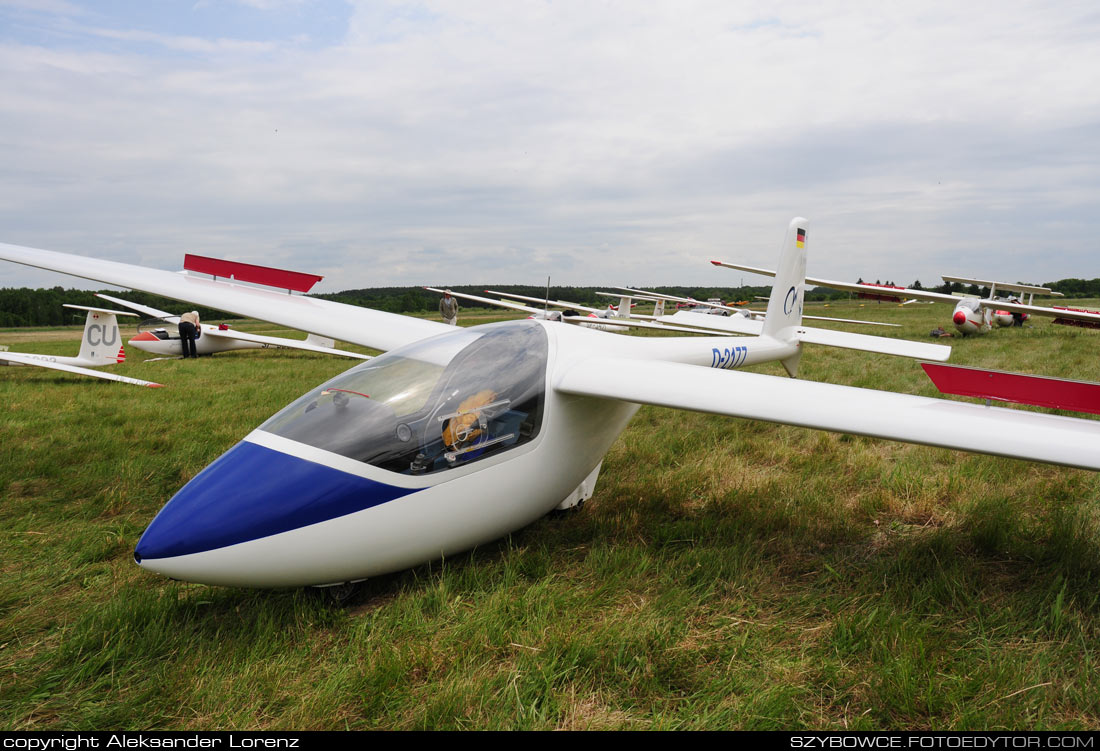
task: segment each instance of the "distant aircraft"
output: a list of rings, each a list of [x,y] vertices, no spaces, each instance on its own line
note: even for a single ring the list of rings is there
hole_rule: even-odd
[[[609,309],[616,311],[620,317],[631,317],[655,320],[664,315],[665,304],[666,300],[658,297],[633,294],[626,294],[597,291],[595,295],[616,298],[620,301],[618,305],[609,304]],[[638,304],[634,301],[649,302],[654,303],[654,310],[652,316],[633,312],[633,308]]]
[[[692,298],[685,298],[623,287],[619,288],[627,292],[654,296],[669,302],[675,302],[677,310],[673,315],[655,318],[658,322],[682,323],[686,320],[680,314],[692,314],[691,325],[755,335],[759,332],[759,327],[748,327],[702,318],[703,315],[712,316],[741,318],[759,321],[763,320],[765,312],[741,307],[741,303],[737,303],[737,308],[712,301],[699,301]],[[899,327],[899,324],[807,315],[802,315],[803,320],[815,320],[854,324],[890,327]],[[767,302],[768,298],[759,298]]]
[[[196,342],[197,355],[207,355],[234,350],[279,347],[296,349],[360,359],[371,359],[370,356],[334,348],[334,340],[309,334],[304,341],[278,337],[264,336],[235,330],[226,325],[200,324],[200,336]],[[141,331],[127,342],[138,349],[163,356],[181,355],[181,340],[178,333],[162,326]],[[97,292],[97,297],[131,309],[173,326],[178,326],[180,316],[150,307]]]
[[[486,291],[491,294],[500,294],[545,305],[542,309],[510,301],[451,291],[452,296],[477,302],[529,313],[530,319],[572,323],[584,328],[602,331],[622,333],[631,328],[642,328],[672,332],[713,334],[711,331],[673,326],[639,320],[632,316],[623,316],[612,310],[602,310],[562,301],[551,301],[506,293]],[[429,291],[441,293],[445,290],[431,287],[423,287]],[[564,310],[549,310],[550,306]]]
[[[457,553],[506,535],[555,509],[572,507],[592,495],[605,454],[641,404],[735,416],[1100,470],[1100,422],[744,372],[746,366],[777,361],[794,377],[807,341],[928,359],[945,360],[950,350],[942,345],[810,329],[802,324],[807,221],[796,217],[785,231],[774,289],[758,337],[627,337],[537,320],[517,320],[464,328],[327,301],[249,289],[132,265],[0,244],[0,258],[310,330],[388,352],[331,379],[285,407],[189,482],[159,512],[138,543],[134,559],[145,568],[176,579],[222,585],[262,587],[345,584]]]
[[[955,307],[952,314],[952,325],[963,335],[988,333],[994,326],[1010,326],[1023,321],[1029,314],[1055,318],[1054,322],[1100,329],[1100,312],[1066,308],[1036,306],[1031,303],[1035,294],[1061,295],[1047,288],[1036,286],[943,276],[944,280],[989,287],[989,298],[953,295],[891,285],[851,283],[807,277],[807,284],[852,292],[864,299],[891,301],[901,299],[952,303]],[[714,260],[710,263],[718,266],[771,276],[776,274],[772,270]],[[1030,294],[1027,305],[1016,298],[995,298],[997,289]]]
[[[74,357],[4,351],[0,352],[0,365],[22,365],[42,367],[92,377],[148,387],[160,387],[162,384],[89,369],[125,362],[125,354],[116,315],[132,316],[136,314],[71,304],[63,304],[68,308],[87,311],[79,354]]]

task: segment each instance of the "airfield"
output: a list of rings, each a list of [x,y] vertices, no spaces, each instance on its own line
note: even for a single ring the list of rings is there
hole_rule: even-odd
[[[343,605],[314,590],[242,590],[176,583],[140,570],[131,559],[135,542],[157,511],[181,486],[283,405],[355,363],[305,352],[262,350],[161,363],[131,347],[114,373],[164,382],[165,389],[140,389],[29,368],[0,368],[0,726],[11,729],[942,729],[1088,729],[1100,726],[1100,694],[1093,683],[1100,652],[1100,475],[1086,471],[695,413],[644,407],[608,453],[594,497],[578,510],[544,520],[472,552],[367,582]],[[1095,381],[1100,332],[1037,321],[984,336],[936,340],[954,347],[950,363]],[[801,378],[928,396],[939,395],[915,361],[807,345],[800,366]],[[900,323],[902,327],[872,333],[924,341],[937,325],[950,329],[946,305],[807,304],[806,313]],[[71,354],[81,327],[58,329],[0,329],[0,343],[22,351]],[[460,326],[511,318],[462,310]],[[278,337],[297,334],[255,321],[242,329]],[[781,375],[776,363],[751,369]],[[1097,300],[1064,303],[1097,309]]]

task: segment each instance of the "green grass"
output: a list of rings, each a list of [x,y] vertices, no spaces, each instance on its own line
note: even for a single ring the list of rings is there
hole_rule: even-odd
[[[157,728],[370,729],[491,729],[1094,728],[1100,726],[1100,694],[1094,687],[1100,632],[1100,484],[1095,473],[692,413],[644,407],[609,453],[593,500],[563,518],[549,518],[469,553],[370,581],[343,607],[316,591],[213,588],[164,580],[133,565],[132,548],[153,514],[179,487],[285,403],[350,363],[300,352],[256,351],[183,361],[149,362],[133,349],[117,372],[169,384],[166,389],[143,389],[28,368],[0,368],[0,727],[15,729]],[[1093,380],[1100,333],[1041,323],[953,341],[955,363]],[[915,362],[861,353],[809,347],[802,360],[802,377],[928,395],[936,393]],[[872,333],[918,339],[947,318],[946,306],[835,305],[806,312],[900,322],[905,327]],[[62,341],[53,329],[12,349],[75,354],[79,327]],[[249,330],[286,333],[258,322]],[[462,314],[462,323],[494,319]]]

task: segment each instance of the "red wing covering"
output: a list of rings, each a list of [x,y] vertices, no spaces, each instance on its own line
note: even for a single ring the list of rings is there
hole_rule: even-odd
[[[184,266],[186,270],[201,273],[284,289],[302,292],[308,292],[323,276],[207,257],[190,254],[185,254]]]
[[[1100,323],[1093,321],[1063,318],[1055,318],[1052,323],[1057,324],[1074,326],[1086,328],[1100,329]],[[1096,311],[1087,309],[1073,308],[1061,306],[1051,306],[1055,310],[1066,310],[1076,312],[1100,314],[1100,311]]]
[[[922,366],[938,389],[943,393],[1033,405],[1058,409],[1100,414],[1100,383],[1078,381],[924,362]]]

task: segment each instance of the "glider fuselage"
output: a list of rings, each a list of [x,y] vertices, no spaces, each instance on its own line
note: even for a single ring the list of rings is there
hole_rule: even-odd
[[[345,373],[288,406],[192,480],[158,514],[137,546],[135,557],[142,566],[174,578],[219,585],[266,586],[326,585],[353,581],[402,569],[486,543],[533,522],[556,507],[591,495],[602,458],[639,407],[628,402],[566,394],[552,388],[555,380],[577,362],[610,352],[653,358],[652,339],[643,351],[640,341],[536,320],[459,329],[391,352]],[[668,341],[667,359],[727,369],[791,355],[798,347],[766,338],[707,338]],[[448,426],[464,413],[482,419],[466,432],[477,433],[461,446],[445,444]],[[387,372],[406,378],[402,384],[389,384]],[[486,342],[495,336],[503,343],[493,351]],[[465,406],[471,398],[483,395],[480,405]]]
[[[127,342],[131,346],[151,354],[162,356],[178,356],[182,354],[182,346],[180,336],[167,328],[142,331]],[[272,345],[228,339],[207,335],[207,330],[218,328],[204,324],[200,327],[203,333],[195,342],[197,355],[209,355],[222,352],[249,349],[264,349]]]

